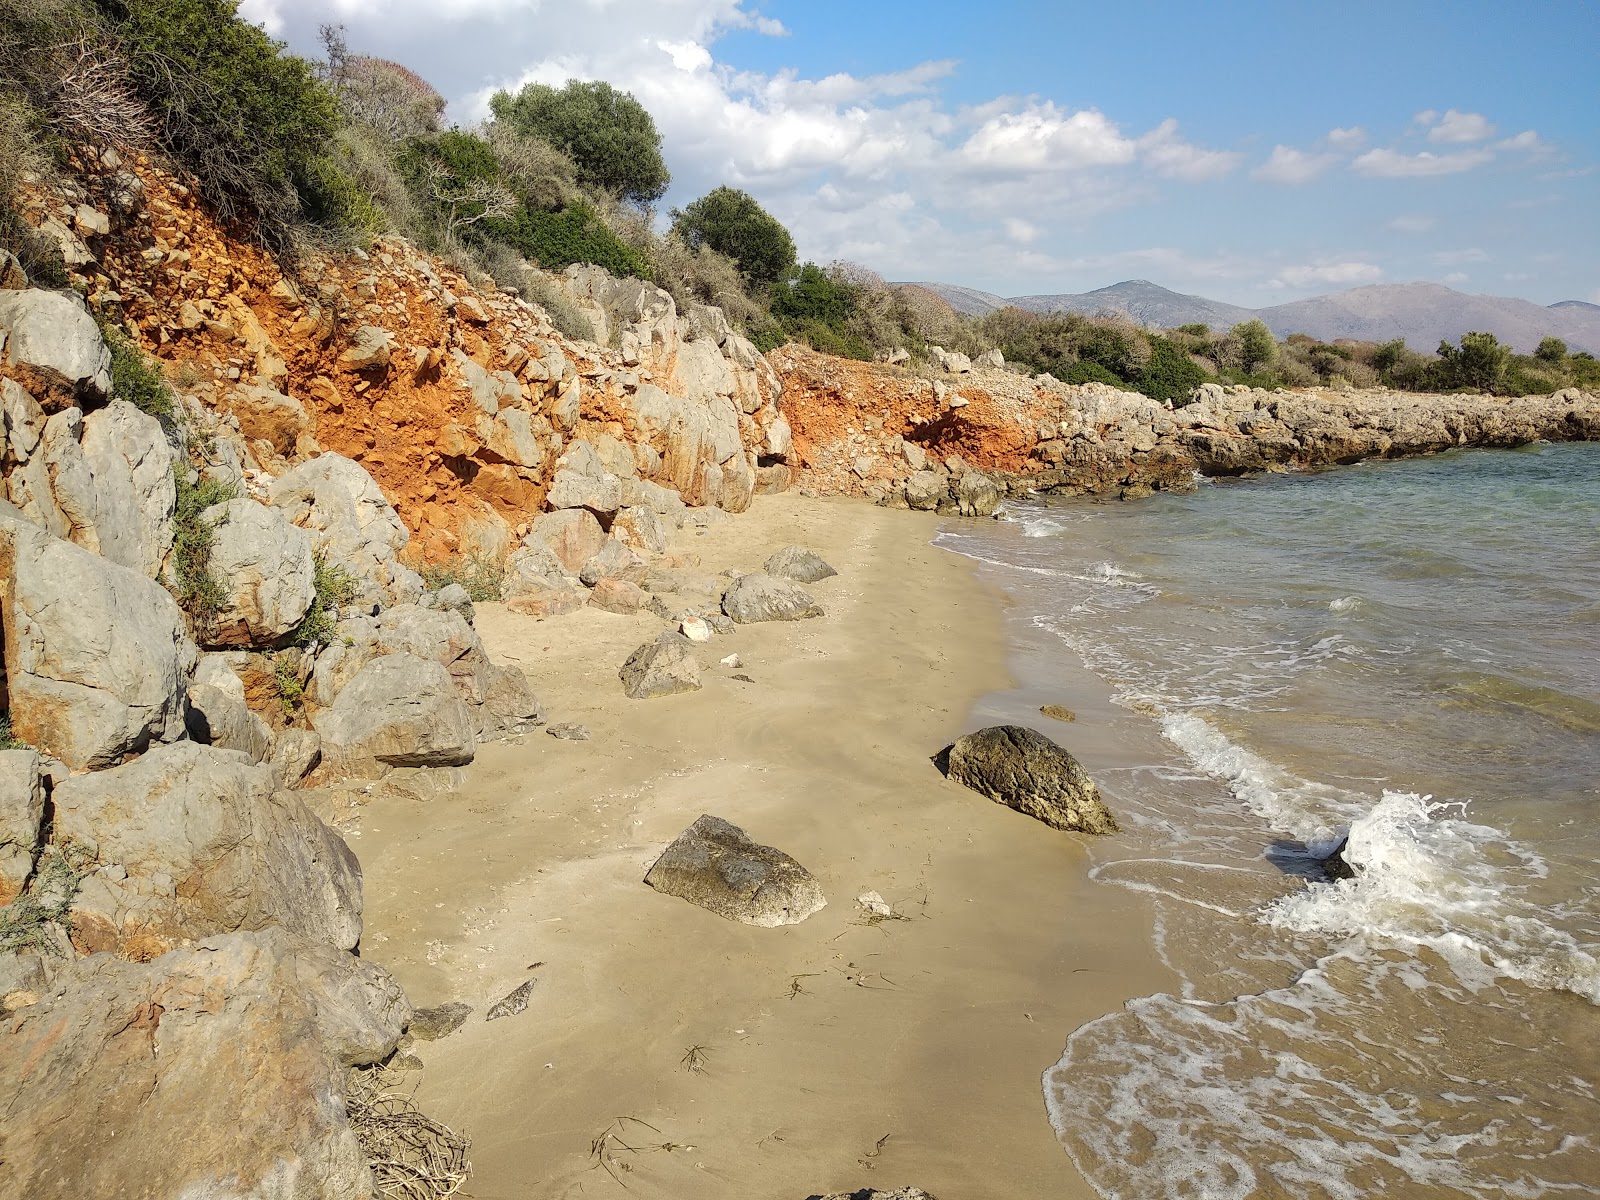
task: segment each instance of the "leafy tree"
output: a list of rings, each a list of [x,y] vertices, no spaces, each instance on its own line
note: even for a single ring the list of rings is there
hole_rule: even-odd
[[[519,93],[499,92],[490,101],[494,117],[524,134],[537,137],[566,152],[577,166],[580,182],[639,204],[650,204],[665,194],[671,177],[661,154],[661,138],[649,113],[631,94],[614,89],[609,83],[571,80],[560,90],[541,84],[527,84]]]
[[[1253,374],[1272,365],[1277,355],[1277,343],[1268,327],[1259,318],[1236,324],[1231,331],[1235,353],[1240,369],[1246,374]]]
[[[797,324],[811,322],[842,327],[852,308],[850,291],[846,286],[833,278],[815,263],[807,262],[788,285],[777,290],[772,299],[772,314],[782,322]]]
[[[796,263],[795,245],[787,229],[766,211],[746,192],[726,186],[720,186],[681,210],[673,210],[673,228],[693,250],[705,246],[732,259],[752,284],[770,286],[786,276]]]
[[[1550,335],[1541,340],[1533,356],[1544,362],[1554,365],[1561,365],[1568,355],[1568,345],[1561,339]]]
[[[1179,346],[1165,338],[1153,337],[1150,342],[1151,354],[1137,381],[1138,390],[1153,399],[1181,404],[1186,402],[1190,392],[1208,379],[1206,372]]]
[[[1459,347],[1442,340],[1438,349],[1440,374],[1444,386],[1460,388],[1469,387],[1491,393],[1503,388],[1511,358],[1511,348],[1500,343],[1494,334],[1485,332],[1469,332],[1461,335]]]
[[[1176,332],[1202,338],[1209,337],[1210,331],[1208,324],[1195,322],[1197,323],[1189,323],[1178,326]]]

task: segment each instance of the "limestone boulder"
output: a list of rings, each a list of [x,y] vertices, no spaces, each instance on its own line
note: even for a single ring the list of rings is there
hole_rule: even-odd
[[[1001,489],[990,477],[974,470],[967,470],[956,485],[956,497],[960,514],[966,516],[985,517],[992,516],[999,508],[1004,495]]]
[[[238,387],[230,397],[229,408],[246,437],[269,442],[278,453],[286,456],[292,453],[299,438],[315,432],[315,422],[301,403],[269,386],[259,385]]]
[[[699,668],[686,640],[680,638],[674,641],[648,643],[635,650],[622,666],[620,673],[626,695],[632,699],[650,699],[698,690],[702,687]]]
[[[647,554],[664,554],[668,546],[669,532],[665,521],[655,510],[647,506],[624,507],[617,515],[610,530],[611,537],[621,539],[636,551]]]
[[[642,580],[648,568],[647,560],[627,542],[620,537],[609,537],[597,554],[584,564],[579,573],[579,579],[585,585],[591,587],[603,579],[617,578],[635,582]]]
[[[321,736],[313,730],[289,728],[279,731],[273,738],[269,762],[277,777],[280,786],[286,789],[296,788],[321,761]]]
[[[242,696],[209,684],[196,684],[188,689],[189,708],[186,723],[190,738],[196,743],[243,753],[255,763],[265,762],[271,756],[273,743],[272,731],[261,718],[249,709]]]
[[[409,531],[369,474],[358,463],[337,454],[325,453],[280,476],[271,486],[269,500],[292,524],[304,530],[311,538],[313,552],[351,571],[387,599],[397,599],[397,554],[409,543]]]
[[[349,950],[360,942],[362,906],[360,866],[342,839],[312,814],[295,794],[279,790],[275,773],[239,752],[185,742],[156,748],[122,766],[65,780],[53,789],[53,840],[83,853],[97,869],[81,886],[71,910],[74,938],[81,949],[157,953],[188,939],[278,925],[300,936]]]
[[[1117,825],[1089,775],[1070,753],[1040,733],[1022,726],[996,726],[961,737],[948,750],[948,778],[1059,830],[1097,834],[1116,833]]]
[[[824,615],[822,608],[809,593],[792,580],[776,578],[763,572],[754,572],[740,576],[723,595],[722,608],[728,617],[740,624],[807,619]]]
[[[167,591],[143,575],[47,534],[7,505],[0,509],[0,620],[4,634],[5,678],[13,733],[17,738],[78,768],[103,768],[153,744],[178,739],[185,733],[185,696],[197,656],[178,606]]]
[[[812,583],[838,575],[837,571],[812,550],[798,545],[789,545],[775,552],[764,562],[764,570],[770,575],[789,579],[804,583]]]
[[[728,919],[764,928],[798,924],[825,906],[826,900],[815,878],[792,857],[774,848],[756,843],[741,829],[720,818],[704,814],[665,850],[648,872],[645,882],[660,892],[682,898]]]
[[[904,492],[906,503],[911,509],[919,511],[934,511],[947,496],[947,488],[944,476],[932,470],[917,470],[904,483]]]
[[[98,553],[151,578],[158,577],[173,540],[172,521],[176,495],[173,471],[178,456],[157,419],[119,399],[83,418],[81,449],[94,480]]]
[[[543,722],[544,713],[542,705],[521,669],[509,664],[492,666],[484,702],[477,711],[479,736],[485,739],[525,731]]]
[[[386,609],[379,615],[373,628],[373,646],[375,654],[405,653],[436,662],[447,670],[457,695],[470,704],[481,705],[487,697],[493,670],[479,635],[459,612],[447,609],[428,609],[417,605],[403,604]]]
[[[598,581],[590,593],[589,604],[602,610],[622,615],[630,615],[642,611],[649,602],[649,595],[637,585],[622,579],[606,578]]]
[[[223,647],[266,647],[278,644],[300,625],[315,599],[313,554],[310,535],[290,524],[281,510],[241,497],[206,510],[201,517],[214,531],[209,570],[222,589],[223,601],[207,634],[207,645]]]
[[[613,515],[622,505],[622,485],[620,479],[607,471],[599,455],[589,441],[574,441],[556,462],[556,470],[546,501],[551,509],[560,510],[582,508],[601,515]]]
[[[37,853],[46,797],[39,756],[35,750],[25,748],[0,751],[0,905],[8,904],[19,894],[32,871]]]
[[[0,1061],[0,1090],[9,1100],[0,1199],[59,1200],[105,1196],[187,1197],[220,1200],[369,1200],[375,1189],[364,1151],[347,1118],[344,1096],[347,1066],[379,1062],[393,1052],[412,1010],[393,977],[373,963],[277,929],[212,938],[144,963],[101,954],[61,965],[33,1003],[7,1015]]]
[[[523,615],[541,618],[557,616],[576,611],[588,602],[588,593],[551,548],[543,542],[530,538],[529,543],[514,553],[507,561],[501,597],[508,608]]]
[[[582,507],[540,514],[535,518],[525,546],[531,547],[538,543],[548,547],[566,571],[575,574],[602,549],[608,536],[593,513]]]
[[[8,361],[13,372],[31,383],[36,393],[57,395],[84,402],[102,401],[111,391],[111,355],[97,325],[75,293],[38,290],[0,290],[0,355]]]
[[[383,656],[367,664],[339,694],[332,707],[318,712],[312,721],[323,740],[323,753],[337,752],[349,764],[371,761],[386,766],[452,766],[468,764],[475,755],[474,722],[466,704],[458,696],[449,673],[438,663],[406,652]]]
[[[381,369],[388,366],[394,350],[393,335],[381,327],[366,325],[356,329],[348,348],[339,355],[338,364],[343,369],[356,372]]]

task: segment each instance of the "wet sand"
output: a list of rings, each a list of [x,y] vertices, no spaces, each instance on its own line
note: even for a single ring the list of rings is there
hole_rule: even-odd
[[[929,757],[997,706],[981,699],[1010,687],[1002,597],[979,584],[967,560],[930,546],[937,519],[848,500],[760,497],[752,511],[700,535],[684,529],[673,548],[700,554],[704,569],[756,568],[774,548],[795,541],[821,551],[841,575],[811,586],[828,615],[802,623],[747,626],[700,649],[704,690],[640,703],[623,698],[616,668],[661,622],[591,610],[545,623],[481,605],[477,624],[493,657],[524,668],[553,721],[587,724],[593,740],[566,743],[541,732],[483,748],[454,791],[419,798],[389,786],[353,817],[352,840],[366,872],[366,955],[394,971],[419,1007],[463,1000],[476,1010],[459,1033],[412,1049],[424,1063],[418,1102],[474,1140],[471,1195],[486,1200],[625,1194],[643,1197],[784,1197],[915,1184],[946,1200],[995,1195],[1091,1197],[1048,1125],[1039,1081],[1077,1025],[1174,982],[1150,951],[1148,913],[1127,893],[1088,882],[1083,844],[942,779]],[[795,857],[817,876],[830,904],[801,925],[767,930],[736,924],[643,885],[644,873],[667,843],[703,812],[721,816]],[[531,977],[538,980],[525,1013],[485,1023],[487,1006]],[[1093,763],[1094,722],[1058,726],[1033,721]],[[1068,707],[1104,705],[1087,674],[1047,697]],[[904,918],[869,924],[854,899],[876,890]],[[715,665],[730,652],[744,659],[737,670]]]

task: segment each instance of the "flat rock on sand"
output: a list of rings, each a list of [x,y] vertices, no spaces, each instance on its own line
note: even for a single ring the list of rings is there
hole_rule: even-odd
[[[810,583],[838,575],[837,571],[815,552],[799,545],[788,545],[777,551],[768,558],[763,565],[766,572],[771,575],[792,579],[802,583]]]
[[[826,900],[814,877],[791,857],[778,850],[754,842],[743,830],[715,816],[703,815],[664,851],[646,876],[645,882],[658,891],[677,896],[732,920],[765,928],[799,923],[825,906]]]
[[[1117,825],[1100,797],[1096,785],[1073,756],[1042,734],[1022,726],[989,727],[961,738],[948,750],[948,777],[1011,808],[1061,830],[1099,834],[1116,833]]]
[[[814,1195],[807,1200],[937,1200],[932,1195],[918,1188],[908,1187],[887,1192],[871,1189],[863,1189],[849,1193],[836,1193],[828,1196]]]
[[[791,580],[775,578],[760,571],[739,576],[723,596],[723,610],[736,623],[745,624],[772,621],[796,620],[823,616],[823,610],[810,593]]]
[[[646,699],[697,690],[702,686],[698,664],[690,650],[688,641],[674,631],[667,632],[674,639],[648,643],[635,650],[619,671],[626,695],[633,699]]]

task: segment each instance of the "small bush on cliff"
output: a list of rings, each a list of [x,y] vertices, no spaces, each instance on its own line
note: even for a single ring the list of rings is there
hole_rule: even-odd
[[[175,590],[180,606],[198,627],[204,630],[220,611],[225,598],[224,590],[211,571],[210,558],[215,539],[214,528],[201,516],[207,509],[236,498],[238,492],[231,485],[204,479],[191,482],[189,465],[181,460],[174,467],[176,500],[172,524],[174,534],[172,559]]]
[[[506,218],[495,218],[486,225],[490,231],[547,270],[559,271],[576,262],[597,265],[618,276],[651,277],[650,265],[641,254],[618,238],[589,204],[579,203],[556,213],[539,212],[524,206]]]
[[[357,593],[357,580],[347,569],[336,564],[330,564],[321,553],[314,556],[313,569],[314,599],[305,616],[290,640],[294,646],[309,647],[331,644],[337,632],[337,611],[340,606],[351,604]]]
[[[662,155],[660,135],[648,111],[630,94],[601,81],[585,82],[570,79],[563,89],[531,83],[516,94],[498,92],[490,102],[495,119],[528,136],[539,138],[566,153],[577,166],[579,182],[639,204],[650,204],[664,195],[671,181]]]
[[[422,564],[416,567],[428,589],[435,592],[457,583],[465,589],[470,599],[475,602],[499,602],[505,578],[505,563],[481,555],[462,555],[438,562]]]
[[[1136,381],[1137,390],[1158,401],[1170,401],[1179,406],[1187,402],[1189,393],[1208,379],[1207,373],[1181,347],[1163,337],[1153,337],[1150,341],[1151,352],[1149,360]]]
[[[673,229],[692,250],[706,247],[733,260],[750,284],[760,287],[770,286],[783,279],[796,264],[795,245],[787,229],[766,211],[746,192],[722,185],[680,210],[673,210]]]
[[[164,376],[156,369],[123,331],[104,319],[99,319],[101,333],[111,353],[112,391],[114,398],[125,401],[169,425],[176,419],[173,394]]]
[[[1511,358],[1511,348],[1500,343],[1493,333],[1469,332],[1462,335],[1457,346],[1453,346],[1447,341],[1441,341],[1438,352],[1438,376],[1444,388],[1472,388],[1482,392],[1494,393],[1503,390]]]

